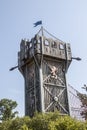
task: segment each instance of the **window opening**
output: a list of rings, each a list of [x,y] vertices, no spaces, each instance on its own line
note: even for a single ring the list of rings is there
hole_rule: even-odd
[[[49,46],[49,44],[48,40],[45,40],[45,45],[48,46]]]
[[[51,41],[51,47],[56,48],[57,48],[57,43],[53,41],[52,43]]]
[[[38,43],[41,43],[41,41],[42,40],[38,39]]]
[[[34,44],[36,44],[36,38],[34,41]]]
[[[59,47],[59,49],[63,50],[64,49],[64,45],[62,44],[60,44]]]
[[[30,43],[29,46],[30,49],[32,47],[32,43]]]

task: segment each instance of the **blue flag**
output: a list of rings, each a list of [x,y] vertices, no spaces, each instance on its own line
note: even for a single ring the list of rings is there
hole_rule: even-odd
[[[36,21],[38,22],[34,23],[34,27],[35,27],[42,24],[42,21]]]

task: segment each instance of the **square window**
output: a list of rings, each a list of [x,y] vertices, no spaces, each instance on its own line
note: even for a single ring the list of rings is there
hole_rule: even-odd
[[[44,44],[47,46],[49,46],[49,44],[48,40],[45,40]]]
[[[64,45],[60,43],[59,48],[59,49],[64,50]]]
[[[51,47],[53,48],[57,48],[57,43],[54,41],[51,42]]]

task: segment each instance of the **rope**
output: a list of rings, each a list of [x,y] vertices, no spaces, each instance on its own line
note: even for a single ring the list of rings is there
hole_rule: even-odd
[[[49,35],[53,37],[57,40],[63,43],[64,43],[64,42],[56,37],[50,33],[45,29],[43,28],[45,32],[49,34]]]
[[[43,33],[43,30],[48,34],[57,40],[63,43],[66,43],[56,37],[50,33],[45,29],[44,29],[42,26],[40,30],[39,30],[37,34],[38,34],[42,31]]]

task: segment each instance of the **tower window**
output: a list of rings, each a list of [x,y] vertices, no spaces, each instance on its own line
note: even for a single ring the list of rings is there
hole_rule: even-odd
[[[32,43],[30,43],[29,46],[30,49],[32,47]]]
[[[53,48],[57,48],[57,43],[53,41],[52,43],[51,41],[51,47]]]
[[[59,45],[59,49],[64,50],[64,46],[65,45],[61,44]]]
[[[34,44],[36,44],[36,38],[34,41]]]
[[[49,46],[49,44],[48,39],[47,41],[46,39],[44,44],[47,46]]]
[[[41,42],[41,40],[39,38],[38,41],[39,45]]]

